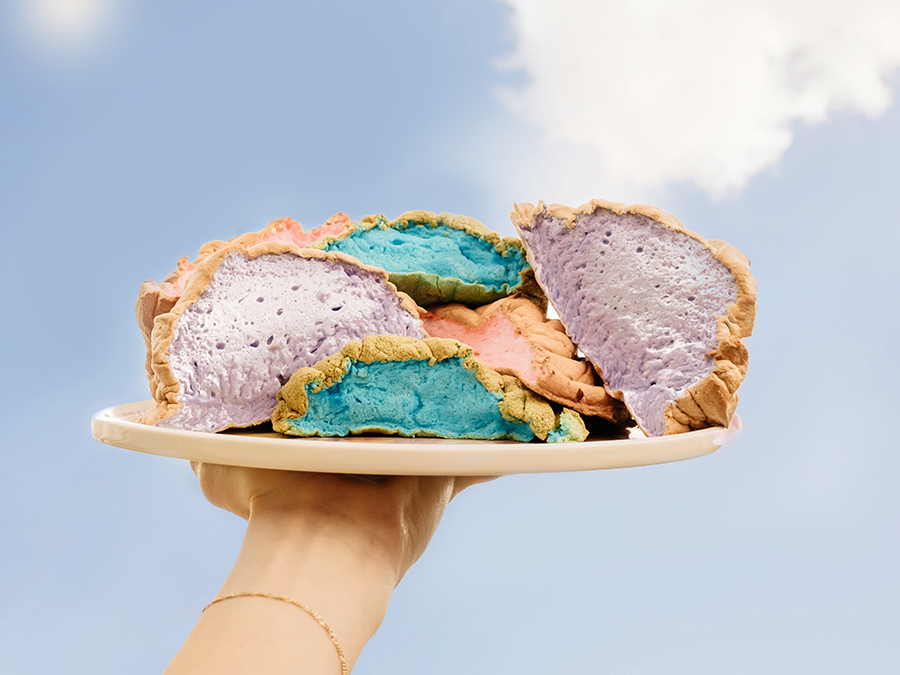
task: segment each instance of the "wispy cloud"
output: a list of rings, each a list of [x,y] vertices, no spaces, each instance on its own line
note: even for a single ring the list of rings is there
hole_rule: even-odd
[[[516,48],[498,67],[523,71],[529,80],[521,87],[506,86],[499,93],[509,110],[540,132],[539,146],[531,148],[526,184],[539,186],[548,195],[591,197],[601,185],[605,195],[645,193],[676,183],[692,183],[716,198],[740,191],[756,174],[776,164],[792,143],[795,124],[820,124],[837,112],[860,113],[875,118],[891,105],[891,92],[884,79],[900,64],[900,4],[894,0],[761,0],[722,2],[715,0],[645,0],[624,3],[610,0],[503,0],[511,6]]]

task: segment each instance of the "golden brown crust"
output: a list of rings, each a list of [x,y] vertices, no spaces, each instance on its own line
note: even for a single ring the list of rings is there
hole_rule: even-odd
[[[674,216],[654,206],[641,204],[631,205],[599,199],[594,199],[576,208],[558,204],[546,204],[540,200],[536,206],[529,203],[515,203],[510,217],[517,229],[532,227],[535,216],[546,213],[565,222],[567,227],[574,227],[578,215],[593,213],[598,208],[607,209],[619,215],[631,213],[645,216],[676,232],[686,235],[703,244],[706,249],[734,275],[737,287],[737,300],[727,306],[725,315],[716,317],[718,348],[707,355],[715,359],[716,367],[711,374],[687,390],[685,396],[669,404],[665,413],[667,434],[683,432],[715,425],[728,426],[738,403],[737,390],[746,375],[749,356],[742,339],[752,334],[757,308],[757,286],[751,272],[749,259],[734,246],[722,240],[707,240],[700,235],[689,230]],[[621,392],[611,392],[617,398],[622,398]]]
[[[176,297],[163,293],[158,285],[146,280],[141,286],[135,308],[135,313],[145,345],[146,351],[145,367],[151,390],[155,390],[157,384],[155,374],[152,368],[151,347],[152,330],[155,318],[172,310],[177,301]]]
[[[542,315],[546,315],[547,310],[549,305],[549,301],[543,289],[538,282],[533,267],[530,267],[521,273],[522,282],[517,294],[529,300],[538,307]]]
[[[522,373],[510,367],[493,367],[500,373],[517,377],[530,389],[550,400],[566,406],[584,415],[598,416],[620,425],[631,423],[631,417],[623,403],[609,395],[590,363],[577,358],[577,350],[559,321],[546,318],[542,309],[527,297],[511,296],[473,310],[459,303],[434,306],[422,311],[426,317],[429,313],[435,317],[478,330],[499,313],[505,315],[513,325],[517,334],[522,336],[532,347],[532,367],[538,378],[532,382]]]
[[[290,253],[304,258],[316,258],[346,262],[383,278],[388,287],[398,295],[402,306],[414,316],[418,316],[418,308],[412,300],[388,281],[387,273],[379,268],[363,264],[346,254],[299,247],[292,244],[277,241],[261,243],[248,248],[239,243],[233,243],[217,250],[200,263],[192,275],[183,293],[171,310],[155,317],[150,343],[151,392],[158,406],[148,412],[138,421],[151,425],[174,414],[183,404],[177,400],[179,384],[168,361],[168,353],[172,342],[177,321],[187,308],[195,302],[207,288],[219,265],[226,256],[236,252],[251,260],[262,255]],[[253,423],[259,423],[266,420],[259,420]]]

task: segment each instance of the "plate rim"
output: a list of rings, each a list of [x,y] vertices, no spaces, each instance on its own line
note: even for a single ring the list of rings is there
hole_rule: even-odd
[[[133,420],[142,412],[157,404],[151,399],[112,406],[97,412],[91,417],[93,438],[105,444],[143,453],[189,460],[263,468],[341,473],[392,475],[505,475],[600,470],[654,465],[694,459],[714,453],[740,431],[742,423],[736,414],[730,428],[714,427],[670,436],[598,440],[556,444],[456,439],[371,437],[333,438],[268,437],[251,433],[217,434],[163,428],[141,424]],[[286,451],[289,443],[295,446],[302,443],[304,452]]]

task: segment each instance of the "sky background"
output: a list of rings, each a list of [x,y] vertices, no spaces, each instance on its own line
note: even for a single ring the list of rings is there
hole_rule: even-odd
[[[181,255],[288,215],[311,228],[341,210],[355,217],[420,208],[475,216],[503,235],[513,234],[508,215],[514,201],[580,203],[593,197],[656,204],[708,238],[727,239],[750,256],[759,286],[759,312],[739,411],[746,427],[742,436],[712,456],[671,465],[602,472],[507,477],[466,491],[451,506],[430,548],[396,590],[386,621],[363,653],[355,673],[892,673],[900,671],[900,501],[897,433],[900,228],[895,204],[900,182],[900,6],[893,2],[734,2],[650,0],[637,3],[444,0],[432,2],[147,2],[139,0],[11,0],[0,5],[0,278],[6,291],[0,316],[0,528],[0,669],[5,673],[161,673],[232,566],[245,523],[207,504],[187,463],[104,446],[90,439],[90,415],[104,407],[149,398],[133,304],[143,279],[162,280]]]

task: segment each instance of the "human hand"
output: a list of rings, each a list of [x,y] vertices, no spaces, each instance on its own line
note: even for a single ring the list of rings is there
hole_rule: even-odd
[[[375,555],[392,569],[397,583],[424,551],[432,537],[450,500],[468,486],[494,479],[490,477],[396,476],[373,477],[272,470],[191,462],[191,466],[199,478],[202,491],[210,503],[246,519],[276,519],[286,522],[300,519],[325,528],[348,541],[362,541],[369,555]]]

